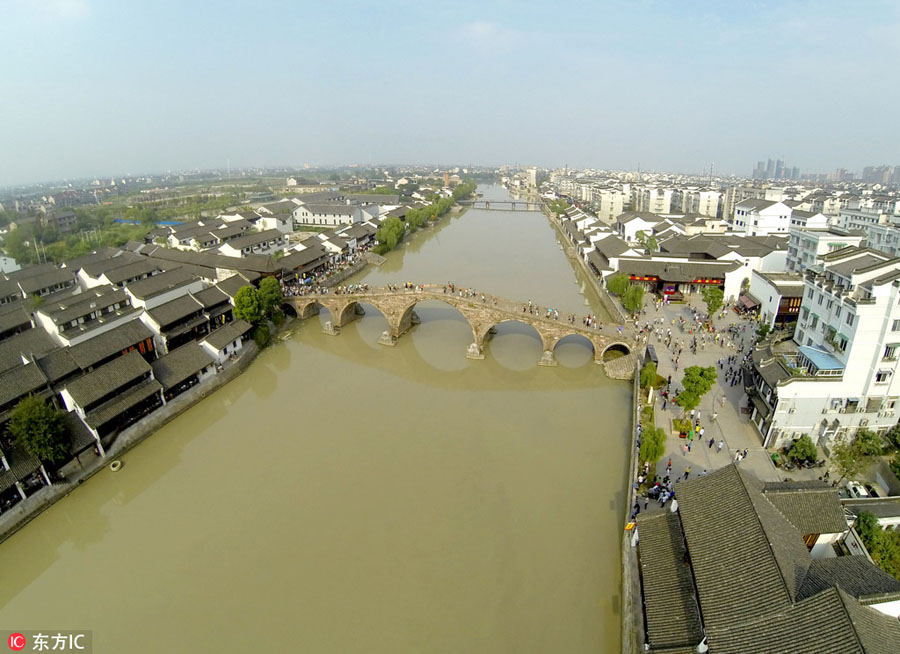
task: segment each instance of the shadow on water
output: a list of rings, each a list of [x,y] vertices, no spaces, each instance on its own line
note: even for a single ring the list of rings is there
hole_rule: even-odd
[[[454,308],[436,301],[429,301],[418,304],[416,310],[422,322],[400,337],[394,347],[372,347],[372,342],[386,324],[384,317],[374,311],[346,325],[337,336],[323,334],[316,319],[293,324],[293,335],[282,344],[290,348],[294,342],[309,346],[333,356],[395,376],[413,380],[417,383],[452,390],[495,390],[499,388],[513,388],[525,390],[559,390],[561,385],[584,384],[592,387],[617,386],[627,390],[628,383],[609,379],[600,365],[592,363],[592,349],[576,342],[574,359],[584,358],[584,365],[546,367],[537,365],[541,355],[541,340],[532,326],[513,321],[501,323],[497,328],[497,333],[485,346],[485,360],[466,359],[466,349],[472,340],[472,333],[465,318]],[[563,356],[570,359],[568,349],[573,343],[562,343]]]

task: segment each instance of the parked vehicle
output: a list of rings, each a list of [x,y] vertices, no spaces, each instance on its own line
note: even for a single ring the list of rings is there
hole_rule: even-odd
[[[847,481],[847,489],[851,497],[860,498],[866,498],[870,496],[867,490],[862,485],[857,482],[853,481]]]

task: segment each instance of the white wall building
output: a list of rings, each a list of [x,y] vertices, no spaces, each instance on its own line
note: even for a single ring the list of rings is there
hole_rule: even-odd
[[[767,200],[743,200],[735,205],[735,212],[732,224],[733,231],[753,236],[775,234],[787,234],[790,228],[791,208],[784,203]]]
[[[293,218],[296,224],[301,225],[332,226],[347,225],[363,221],[362,214],[358,206],[333,203],[335,204],[307,204],[299,206],[293,211]]]
[[[852,437],[861,426],[884,432],[897,423],[897,403],[900,398],[900,379],[897,373],[897,360],[900,353],[900,261],[868,248],[849,247],[822,256],[818,264],[808,268],[805,274],[803,299],[793,341],[773,346],[760,346],[753,354],[756,381],[751,419],[763,436],[766,446],[780,447],[803,434],[807,434],[827,449],[839,440]]]
[[[850,232],[834,227],[826,228],[792,227],[789,232],[790,236],[787,254],[786,269],[791,272],[802,273],[809,267],[816,264],[819,256],[850,246],[860,246],[864,238],[863,233],[858,231]]]

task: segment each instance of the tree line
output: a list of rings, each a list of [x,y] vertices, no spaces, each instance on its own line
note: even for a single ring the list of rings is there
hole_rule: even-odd
[[[378,244],[373,250],[378,254],[383,254],[395,248],[407,233],[412,233],[429,222],[437,219],[447,213],[456,202],[469,196],[476,189],[476,184],[470,181],[459,185],[454,189],[450,197],[443,197],[422,208],[412,208],[407,211],[403,220],[396,217],[389,217],[382,222],[375,235]]]

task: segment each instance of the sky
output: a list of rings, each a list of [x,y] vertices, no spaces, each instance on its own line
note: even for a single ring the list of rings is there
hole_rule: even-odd
[[[749,175],[758,160],[778,157],[808,173],[900,162],[900,1],[741,1],[652,0],[569,2],[417,0],[343,1],[201,0],[0,0],[0,186],[56,179],[148,173],[194,168],[409,163],[496,165],[505,164],[658,170]]]

